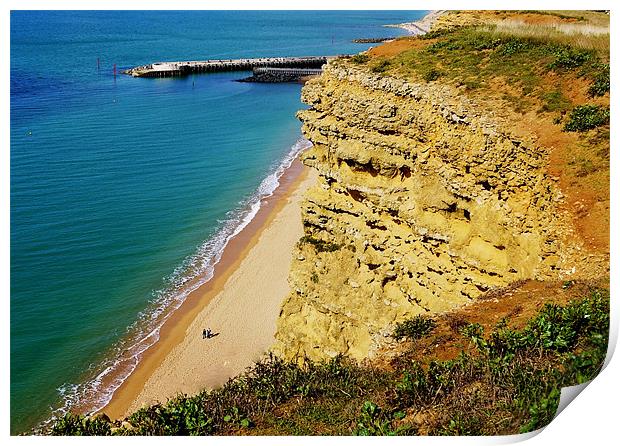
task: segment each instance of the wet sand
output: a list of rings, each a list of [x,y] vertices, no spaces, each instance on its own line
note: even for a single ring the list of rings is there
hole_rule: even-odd
[[[316,172],[295,161],[280,179],[280,185],[272,197],[267,198],[253,221],[229,242],[211,280],[190,294],[182,306],[162,327],[160,340],[147,352],[134,372],[116,392],[109,404],[100,411],[113,418],[121,418],[146,404],[163,402],[179,393],[194,394],[204,389],[217,387],[242,372],[263,356],[274,341],[276,323],[282,301],[289,291],[287,280],[291,262],[292,248],[303,234],[300,207],[302,196],[307,189],[316,182]],[[202,330],[209,327],[217,336],[203,340]]]

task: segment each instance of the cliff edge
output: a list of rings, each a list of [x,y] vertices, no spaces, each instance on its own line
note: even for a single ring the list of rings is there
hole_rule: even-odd
[[[304,136],[314,144],[303,156],[303,162],[320,172],[319,184],[309,191],[301,208],[305,234],[296,246],[289,280],[292,291],[282,306],[274,351],[285,358],[321,360],[341,353],[357,359],[371,357],[390,333],[393,324],[419,314],[444,312],[472,301],[487,292],[527,278],[542,281],[587,278],[608,274],[608,250],[591,248],[578,236],[573,213],[566,210],[566,191],[560,186],[563,179],[550,169],[554,148],[531,132],[515,131],[515,119],[485,100],[493,95],[470,94],[457,84],[439,79],[403,75],[397,60],[382,56],[381,48],[390,49],[390,44],[379,48],[380,57],[330,61],[321,77],[306,83],[301,97],[309,108],[298,113]],[[391,45],[399,49],[389,56],[401,55],[403,47],[413,48],[421,60],[428,46],[455,39],[453,30],[440,37],[401,39]],[[500,39],[493,49],[508,44]]]

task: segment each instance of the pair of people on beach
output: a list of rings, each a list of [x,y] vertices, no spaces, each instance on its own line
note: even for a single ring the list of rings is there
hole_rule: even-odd
[[[208,339],[212,336],[212,332],[210,328],[206,329],[203,329],[203,339]]]

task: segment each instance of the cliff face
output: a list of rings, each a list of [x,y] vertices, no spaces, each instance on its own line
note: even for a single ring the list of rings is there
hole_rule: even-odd
[[[555,206],[562,196],[545,173],[546,151],[529,141],[520,140],[502,130],[495,120],[448,86],[416,84],[377,75],[340,62],[331,63],[321,77],[305,84],[301,98],[311,107],[299,113],[305,135],[314,145],[304,156],[304,162],[320,172],[319,184],[309,191],[301,210],[306,236],[298,243],[289,280],[292,292],[282,306],[274,351],[287,358],[304,357],[320,359],[342,353],[359,359],[369,355],[394,322],[420,313],[444,311],[469,301],[485,291],[525,278],[545,279],[562,277],[566,254],[561,236],[563,224],[556,218]]]

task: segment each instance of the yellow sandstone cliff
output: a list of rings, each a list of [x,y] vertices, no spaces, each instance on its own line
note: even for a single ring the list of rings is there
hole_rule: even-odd
[[[319,184],[309,191],[301,209],[305,234],[295,250],[289,279],[292,291],[282,306],[274,352],[287,358],[321,359],[343,353],[359,360],[373,354],[393,323],[420,313],[444,311],[470,301],[488,290],[523,279],[557,279],[579,274],[573,248],[563,241],[567,223],[558,218],[557,205],[563,198],[553,179],[546,174],[547,150],[506,131],[485,111],[446,85],[409,82],[376,74],[344,61],[331,61],[321,77],[306,83],[301,96],[310,109],[299,112],[303,133],[314,145],[304,156],[304,163],[320,172]]]

